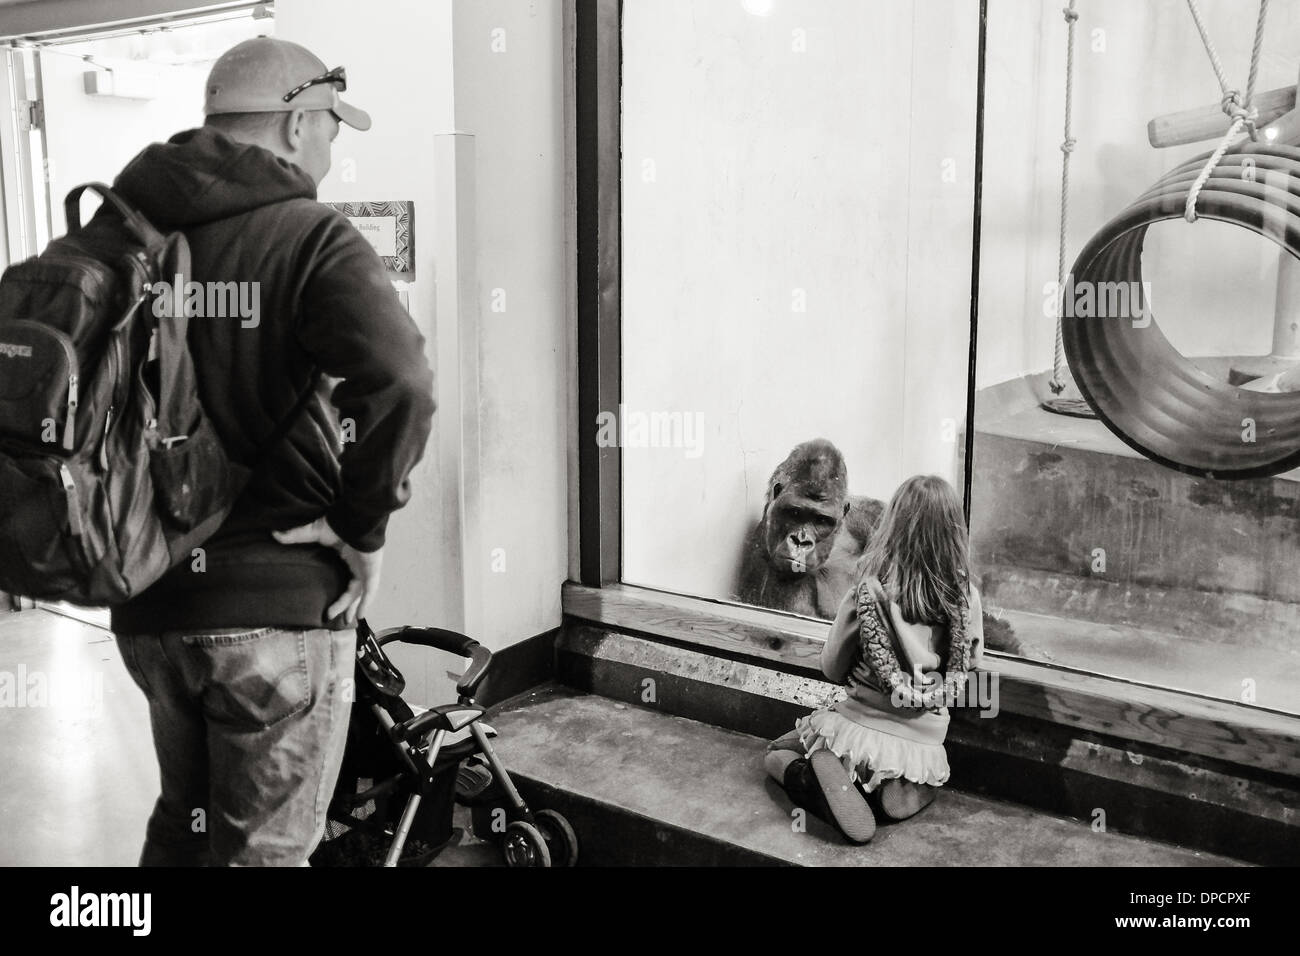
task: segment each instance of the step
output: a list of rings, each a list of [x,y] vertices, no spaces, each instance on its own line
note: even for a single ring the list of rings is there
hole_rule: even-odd
[[[491,720],[500,734],[496,748],[528,800],[535,805],[554,807],[570,818],[582,846],[582,862],[589,865],[795,865],[818,866],[972,865],[1036,866],[1073,865],[1191,866],[1240,865],[1232,859],[1136,837],[1092,830],[1088,823],[945,787],[934,804],[909,821],[881,826],[870,845],[852,847],[822,821],[810,816],[801,832],[792,802],[762,768],[767,740],[644,707],[636,706],[551,683],[495,707]]]

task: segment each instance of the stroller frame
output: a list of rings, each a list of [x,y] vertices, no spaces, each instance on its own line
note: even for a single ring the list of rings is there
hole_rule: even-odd
[[[356,700],[370,710],[393,746],[405,769],[361,791],[344,797],[336,793],[331,812],[351,809],[406,788],[411,789],[399,818],[383,866],[397,866],[422,802],[434,794],[447,773],[455,771],[463,760],[480,753],[489,768],[508,819],[502,847],[507,866],[575,865],[578,851],[576,836],[566,820],[554,810],[533,811],[523,799],[480,723],[487,710],[473,699],[491,664],[492,653],[468,636],[441,628],[410,626],[389,628],[376,634],[363,618],[357,625]],[[406,681],[384,651],[385,645],[395,642],[424,646],[467,658],[471,661],[456,686],[457,702],[433,707],[415,714],[400,696]],[[447,746],[446,736],[468,728],[469,738]]]

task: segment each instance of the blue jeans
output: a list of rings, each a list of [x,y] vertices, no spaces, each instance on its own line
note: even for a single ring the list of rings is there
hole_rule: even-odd
[[[303,865],[323,835],[327,809],[342,759],[349,717],[356,641],[355,631],[252,629],[243,628],[191,633],[172,632],[117,637],[126,668],[148,699],[154,742],[160,768],[161,792],[148,824],[140,865]]]

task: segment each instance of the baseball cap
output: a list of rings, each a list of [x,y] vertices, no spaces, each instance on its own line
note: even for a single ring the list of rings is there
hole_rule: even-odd
[[[205,87],[204,115],[249,112],[286,112],[294,109],[331,110],[339,120],[359,130],[368,130],[372,124],[368,113],[339,99],[339,90],[346,90],[346,75],[341,67],[330,71],[323,61],[299,44],[275,38],[260,37],[243,41],[224,53],[211,68]]]

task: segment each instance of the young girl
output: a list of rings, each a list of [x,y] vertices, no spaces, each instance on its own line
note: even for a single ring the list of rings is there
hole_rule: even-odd
[[[950,773],[943,744],[949,720],[946,703],[954,698],[982,652],[982,615],[978,593],[971,582],[967,536],[960,500],[950,484],[937,476],[914,476],[900,485],[857,568],[856,583],[841,604],[821,657],[821,668],[830,681],[848,684],[847,698],[798,721],[793,732],[770,744],[765,766],[796,802],[834,824],[851,842],[866,843],[875,834],[876,820],[867,793],[887,819],[904,820],[929,804]]]

